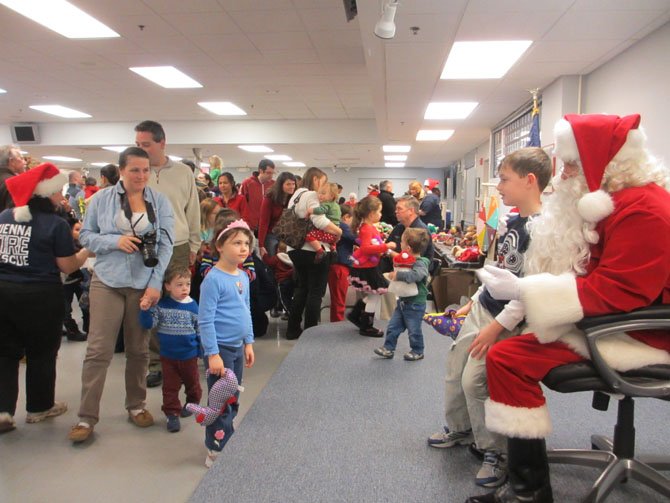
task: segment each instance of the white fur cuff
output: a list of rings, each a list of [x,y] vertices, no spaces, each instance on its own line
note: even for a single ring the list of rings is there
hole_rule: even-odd
[[[507,405],[487,399],[485,403],[485,418],[487,428],[492,431],[509,437],[516,438],[538,439],[545,438],[551,433],[552,429],[551,421],[546,404],[538,408],[516,407]]]
[[[583,318],[583,311],[578,296],[575,277],[571,274],[554,275],[545,273],[525,277],[519,280],[521,299],[525,307],[526,317],[530,331],[535,333],[541,343],[553,342],[564,331],[548,330],[553,328],[577,322]]]

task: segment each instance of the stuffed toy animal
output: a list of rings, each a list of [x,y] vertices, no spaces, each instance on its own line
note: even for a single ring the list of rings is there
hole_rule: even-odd
[[[366,255],[357,247],[355,251],[352,254],[352,258],[355,265],[359,265],[376,266],[380,260],[379,256],[375,255],[370,256]],[[384,242],[379,234],[377,236],[371,239],[371,245],[378,245]],[[360,239],[356,239],[355,242],[356,245],[360,246]]]
[[[416,283],[408,283],[404,281],[396,280],[389,280],[388,273],[383,274],[389,282],[388,291],[393,293],[400,297],[411,297],[418,294],[418,288]],[[394,270],[396,272],[410,270],[416,261],[415,257],[409,251],[404,251],[394,256],[393,260]]]
[[[226,368],[223,375],[217,380],[209,391],[208,406],[204,407],[197,404],[188,403],[185,409],[195,414],[196,421],[204,426],[210,426],[224,412],[228,405],[236,404],[237,400],[235,394],[240,388],[235,374],[231,369]],[[209,375],[209,369],[206,374]]]
[[[477,262],[481,254],[480,250],[478,245],[474,245],[463,248],[459,246],[454,246],[452,250],[452,254],[458,261],[463,262]]]
[[[456,310],[449,310],[442,313],[426,313],[423,318],[424,321],[435,329],[439,333],[443,335],[448,336],[455,340],[458,335],[465,320],[466,316],[455,317]]]

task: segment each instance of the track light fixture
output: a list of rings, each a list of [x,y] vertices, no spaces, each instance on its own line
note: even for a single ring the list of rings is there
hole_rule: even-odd
[[[385,39],[392,39],[395,35],[396,27],[394,21],[395,14],[399,1],[397,0],[384,0],[384,6],[382,10],[382,15],[380,19],[376,24],[374,30],[374,34],[380,38]]]

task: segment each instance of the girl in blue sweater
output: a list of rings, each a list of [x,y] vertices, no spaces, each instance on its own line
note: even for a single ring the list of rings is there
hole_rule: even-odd
[[[253,245],[253,235],[245,221],[232,218],[223,218],[218,221],[213,233],[212,247],[219,259],[204,279],[201,286],[199,312],[198,318],[202,345],[209,371],[207,381],[209,391],[227,367],[233,370],[239,383],[242,383],[243,366],[250,368],[254,363],[253,343],[254,339],[250,310],[249,279],[246,273],[238,268],[248,256]],[[233,433],[233,420],[237,413],[239,405],[235,402],[227,405],[221,416],[212,424],[206,427],[205,442],[208,452],[205,465],[210,467]]]

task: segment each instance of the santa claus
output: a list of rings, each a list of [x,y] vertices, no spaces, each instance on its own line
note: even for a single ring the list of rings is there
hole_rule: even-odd
[[[639,127],[640,116],[566,115],[555,127],[556,156],[563,162],[562,172],[555,179],[555,192],[543,206],[542,215],[532,224],[531,241],[526,260],[526,277],[519,278],[503,269],[487,267],[481,272],[480,278],[494,298],[522,300],[530,333],[496,343],[487,355],[487,369],[490,398],[486,404],[486,424],[489,429],[507,436],[509,483],[491,494],[469,498],[468,502],[553,502],[544,438],[551,432],[551,421],[539,383],[552,368],[588,358],[585,340],[574,324],[583,318],[633,310],[656,304],[670,304],[670,194],[667,189],[668,173],[645,149],[645,135]],[[617,333],[598,344],[609,365],[621,371],[652,364],[670,364],[670,334],[666,331]],[[641,243],[640,236],[654,236]]]

